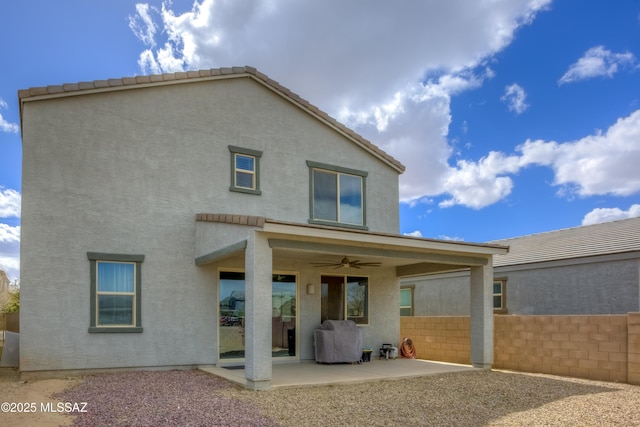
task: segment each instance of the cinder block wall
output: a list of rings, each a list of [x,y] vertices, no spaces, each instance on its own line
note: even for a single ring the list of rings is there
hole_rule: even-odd
[[[628,378],[628,383],[631,384],[640,385],[640,313],[628,313],[628,370],[627,374]]]
[[[627,315],[586,315],[584,316],[495,316],[495,333],[494,344],[495,358],[494,367],[498,368],[585,378],[608,381],[627,382]]]
[[[625,315],[543,316],[526,316],[496,315],[494,326],[494,368],[577,377],[582,378],[640,384],[640,312]],[[469,316],[432,316],[428,317],[401,317],[401,338],[408,337],[414,341],[418,358],[468,364],[470,359],[470,345]]]
[[[421,316],[417,317],[401,317],[401,340],[406,337],[410,338],[414,343],[417,358],[431,360],[466,364],[470,364],[470,318],[466,316]]]

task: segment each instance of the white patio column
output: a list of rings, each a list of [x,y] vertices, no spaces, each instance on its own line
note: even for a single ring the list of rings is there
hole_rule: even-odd
[[[272,251],[266,238],[259,233],[253,233],[248,240],[245,255],[245,376],[247,380],[247,387],[254,390],[269,389],[272,376],[271,342],[272,338]]]
[[[481,266],[471,267],[470,292],[471,363],[474,367],[479,368],[490,369],[493,362],[494,341],[493,336],[493,274],[492,259],[490,258],[487,265]]]

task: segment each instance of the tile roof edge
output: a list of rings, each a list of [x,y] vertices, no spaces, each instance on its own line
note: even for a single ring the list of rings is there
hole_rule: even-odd
[[[631,217],[612,221],[608,221],[599,223],[569,227],[529,234],[501,239],[497,239],[485,242],[491,244],[502,244],[499,242],[504,242],[526,238],[536,237],[565,232],[593,227],[601,228],[613,223],[620,223],[629,221],[640,220],[640,217]]]
[[[230,224],[253,226],[263,228],[267,218],[260,216],[256,216],[232,214],[212,213],[198,213],[196,216],[196,222],[212,222]]]

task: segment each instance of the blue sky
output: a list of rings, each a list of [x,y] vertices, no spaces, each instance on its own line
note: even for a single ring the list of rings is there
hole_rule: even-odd
[[[252,65],[362,134],[408,167],[400,180],[401,233],[425,237],[482,242],[640,215],[640,3],[636,0],[501,0],[482,2],[464,0],[395,2],[372,0],[301,2],[287,0],[256,1],[186,0],[137,2],[102,0],[20,0],[0,5],[0,36],[3,41],[0,89],[0,265],[13,279],[19,276],[21,148],[17,91],[26,88],[137,75],[239,65]]]

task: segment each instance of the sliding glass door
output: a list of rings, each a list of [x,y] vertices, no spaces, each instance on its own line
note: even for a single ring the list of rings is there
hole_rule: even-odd
[[[352,320],[358,324],[369,324],[368,305],[369,300],[368,287],[368,278],[355,276],[321,276],[321,321],[328,320]]]
[[[244,329],[245,325],[245,274],[241,272],[233,272],[221,271],[219,278],[219,359],[243,359],[245,355]],[[297,288],[296,274],[273,274],[272,279],[272,296],[271,301],[272,323],[272,357],[288,357],[296,355]]]

